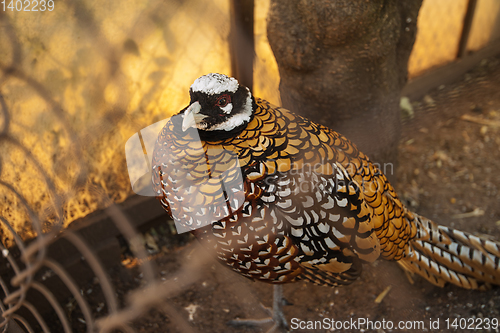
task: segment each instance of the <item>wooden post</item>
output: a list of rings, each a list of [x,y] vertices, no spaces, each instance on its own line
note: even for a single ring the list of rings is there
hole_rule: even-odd
[[[230,0],[231,30],[229,39],[231,59],[231,75],[237,79],[241,84],[246,86],[252,90],[253,84],[253,71],[254,49],[254,0]]]
[[[466,13],[464,18],[462,31],[458,47],[457,54],[457,58],[462,58],[466,54],[467,48],[467,44],[472,25],[476,6],[477,4],[477,0],[469,0],[468,3]]]

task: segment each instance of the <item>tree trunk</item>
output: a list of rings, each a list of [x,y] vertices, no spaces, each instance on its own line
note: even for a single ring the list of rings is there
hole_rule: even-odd
[[[342,133],[350,139],[375,162],[379,164],[388,177],[394,181],[400,126],[399,100],[401,91],[407,80],[407,63],[416,35],[416,19],[422,0],[370,0],[343,1],[339,0],[272,0],[268,18],[268,38],[277,61],[281,78],[280,89],[283,106]]]

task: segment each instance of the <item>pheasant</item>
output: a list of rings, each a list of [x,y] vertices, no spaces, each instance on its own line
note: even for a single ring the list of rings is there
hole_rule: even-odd
[[[226,75],[212,73],[196,79],[190,88],[190,105],[170,119],[159,134],[153,157],[153,188],[158,199],[180,228],[190,231],[215,253],[218,259],[242,275],[252,279],[277,284],[305,280],[321,285],[338,286],[352,283],[362,273],[362,264],[372,262],[379,258],[396,261],[404,268],[439,286],[451,283],[464,288],[484,290],[500,283],[500,243],[488,240],[438,224],[409,210],[401,201],[383,173],[351,142],[341,134],[282,108],[272,106],[265,100],[253,97],[249,89]],[[279,306],[280,289],[275,291],[275,307]],[[275,321],[283,321],[283,314],[274,314]]]

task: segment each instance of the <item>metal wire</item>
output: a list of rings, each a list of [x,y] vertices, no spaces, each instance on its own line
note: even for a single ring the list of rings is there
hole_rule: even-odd
[[[133,322],[156,307],[185,332],[195,331],[173,306],[168,304],[168,299],[180,293],[199,278],[198,270],[203,266],[199,260],[192,260],[166,282],[161,281],[133,221],[113,200],[121,201],[130,194],[124,162],[123,140],[110,143],[120,131],[131,133],[139,129],[138,124],[149,125],[160,116],[151,109],[159,108],[162,92],[176,86],[174,71],[167,58],[191,54],[187,64],[202,73],[208,68],[203,61],[210,62],[209,54],[221,53],[208,44],[207,54],[194,54],[187,44],[178,43],[170,24],[175,18],[174,12],[183,13],[197,26],[207,16],[209,29],[201,27],[188,31],[186,38],[210,40],[215,35],[218,47],[226,45],[229,32],[229,9],[223,0],[151,1],[136,17],[128,32],[126,45],[148,41],[155,31],[150,24],[160,27],[164,35],[161,41],[169,52],[169,56],[159,56],[153,52],[147,56],[152,64],[164,64],[152,74],[163,72],[163,78],[141,94],[137,106],[128,111],[129,91],[122,85],[116,102],[108,104],[104,92],[109,85],[118,84],[123,76],[121,63],[131,52],[107,34],[91,2],[57,1],[56,9],[66,14],[67,21],[58,26],[56,21],[42,29],[32,28],[40,44],[31,44],[25,33],[32,22],[10,12],[0,12],[1,34],[7,38],[0,40],[2,55],[0,62],[0,253],[0,325],[1,331],[48,332],[137,332]],[[127,241],[138,265],[144,284],[131,291],[117,290],[110,272],[113,268],[102,264],[103,249],[117,242],[118,235]],[[82,44],[91,43],[94,48],[90,53],[79,45],[74,55],[61,59],[55,47],[50,46],[54,34],[65,29],[87,33]],[[96,249],[92,239],[75,227],[67,229],[71,222],[93,210],[104,209],[100,220],[88,219],[78,225],[98,230],[98,222],[114,226],[118,234],[108,240],[102,239]],[[73,81],[56,87],[52,85],[57,75],[70,76]],[[140,83],[152,78],[149,68],[137,79]],[[111,150],[105,158],[108,162],[98,164],[104,150]],[[156,16],[159,11],[169,16],[162,23]],[[82,67],[86,56],[90,57],[92,66]],[[92,73],[90,69],[100,63],[102,69]],[[150,112],[140,123],[135,120],[142,114]],[[229,71],[229,54],[223,62]],[[92,76],[96,79],[86,81],[85,75]],[[171,108],[178,109],[183,102],[179,102]],[[114,264],[119,266],[121,259],[117,257]],[[140,47],[136,55],[148,49]],[[32,59],[31,65],[26,65],[25,59]],[[125,125],[116,129],[121,119]],[[82,97],[83,106],[75,102]],[[92,291],[92,297],[83,290]],[[42,53],[31,52],[38,48]],[[93,93],[86,93],[87,86]]]
[[[0,253],[0,328],[4,333],[16,327],[26,332],[136,332],[135,322],[152,309],[161,310],[182,332],[196,332],[193,327],[169,301],[198,281],[208,255],[200,250],[166,281],[161,281],[132,218],[114,201],[121,201],[131,194],[125,163],[123,145],[128,135],[169,116],[168,112],[177,111],[184,101],[175,94],[177,90],[187,91],[189,81],[221,64],[226,65],[229,73],[229,56],[224,58],[229,30],[229,5],[223,0],[199,0],[169,1],[151,0],[128,25],[121,25],[95,10],[92,3],[85,1],[57,1],[58,10],[69,19],[61,25],[47,26],[46,35],[31,38],[27,33],[30,29],[18,26],[23,17],[0,11],[2,56],[0,60]],[[121,291],[114,285],[110,268],[102,263],[101,252],[70,223],[98,208],[109,217],[106,223],[113,226],[128,243],[145,282],[132,291]],[[70,264],[53,258],[55,244],[67,243],[68,257],[80,259],[79,270],[75,272]],[[52,51],[59,39],[49,37],[64,28],[69,30],[68,44],[67,49]],[[103,305],[96,306],[84,290],[85,283],[95,283],[96,299],[103,300]],[[84,225],[98,230],[105,219],[94,220],[89,216]],[[52,86],[51,72],[62,77],[57,88]],[[141,69],[131,74],[127,72],[127,62]],[[113,96],[113,87],[118,87],[114,103],[108,102],[107,96]],[[77,275],[82,271],[88,274],[87,282],[82,282]],[[135,75],[136,82],[124,88],[123,83]],[[188,22],[176,35],[175,25]],[[81,45],[75,42],[75,35],[83,40]],[[186,40],[199,42],[195,49],[191,43]],[[52,69],[45,72],[39,63]],[[108,23],[114,29],[102,30]],[[33,115],[20,113],[33,110]],[[165,98],[165,91],[173,92]],[[167,17],[158,18],[157,12]],[[212,35],[207,27],[215,31]]]

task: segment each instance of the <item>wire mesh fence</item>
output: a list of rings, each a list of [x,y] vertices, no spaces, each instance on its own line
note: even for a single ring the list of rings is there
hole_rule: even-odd
[[[464,32],[471,29],[464,44],[467,52],[476,51],[498,38],[500,31],[500,8],[498,2],[486,0],[470,0],[450,1],[446,0],[437,2],[433,1],[423,1],[418,18],[418,35],[409,61],[408,68],[410,77],[415,77],[432,68],[444,65],[457,59],[460,40]],[[472,12],[472,22],[464,21],[468,10]]]
[[[13,9],[0,11],[0,143],[0,248],[1,252],[0,277],[2,321],[0,325],[3,332],[137,332],[141,318],[153,308],[163,314],[182,332],[196,331],[183,313],[169,301],[202,277],[210,256],[197,248],[186,254],[179,269],[163,274],[154,267],[151,257],[157,242],[151,234],[140,233],[137,229],[142,223],[166,218],[150,208],[157,204],[139,199],[124,201],[132,195],[123,148],[126,140],[140,129],[174,114],[187,103],[189,85],[197,76],[210,72],[230,72],[228,37],[230,28],[229,3],[223,0],[130,1],[125,2],[69,1],[54,1],[54,10],[27,13]],[[278,71],[265,37],[265,13],[269,2],[260,0],[256,2],[255,30],[256,43],[255,90],[257,95],[279,104]],[[121,256],[124,264],[138,271],[124,289],[115,281],[126,280],[122,271],[114,265]],[[455,39],[448,36],[451,30],[434,26],[430,41]],[[450,16],[450,26],[459,33],[461,16]],[[451,47],[443,41],[435,52],[443,55]],[[428,41],[419,57],[429,56]],[[461,13],[463,5],[456,2],[451,6]],[[451,12],[440,5],[436,12]],[[172,225],[164,224],[165,233],[169,233]],[[139,212],[130,211],[131,206],[142,208]],[[431,66],[417,59],[418,66]],[[87,216],[98,209],[103,212]]]
[[[160,303],[171,319],[174,310],[163,301],[196,279],[196,259],[175,276],[182,284],[161,283],[148,257],[143,236],[136,230],[137,222],[131,223],[124,208],[116,205],[132,194],[127,173],[123,146],[127,138],[139,129],[176,112],[188,101],[185,92],[194,78],[208,71],[229,72],[229,56],[225,57],[229,30],[229,7],[226,1],[134,1],[110,3],[51,1],[51,8],[29,13],[6,2],[6,8],[0,12],[1,34],[0,86],[1,126],[0,148],[1,226],[0,230],[2,257],[1,271],[2,331],[53,332],[135,331],[131,323],[151,307]],[[124,246],[130,252],[144,282],[128,295],[116,291],[113,273],[106,264],[118,262]],[[106,209],[99,216],[71,223],[99,209]],[[179,318],[178,327],[189,328]]]

